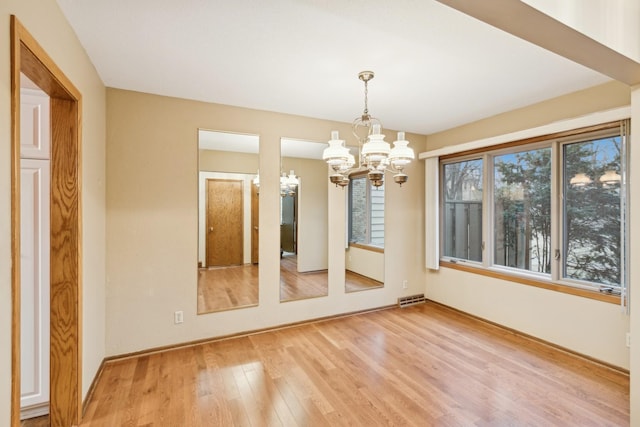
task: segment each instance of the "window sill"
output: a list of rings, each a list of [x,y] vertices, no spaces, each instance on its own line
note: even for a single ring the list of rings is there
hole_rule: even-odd
[[[583,289],[557,284],[552,282],[514,275],[469,265],[440,260],[440,266],[457,270],[509,281],[554,291],[578,296],[614,304],[620,304],[620,296],[616,295],[611,295],[589,290]]]
[[[360,249],[367,250],[380,253],[384,253],[384,248],[382,247],[370,245],[359,243],[349,242],[349,247],[359,248]]]

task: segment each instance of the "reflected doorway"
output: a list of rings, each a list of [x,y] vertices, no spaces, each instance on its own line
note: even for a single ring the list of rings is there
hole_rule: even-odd
[[[258,305],[259,219],[259,179],[257,175],[259,160],[259,139],[257,135],[252,135],[199,129],[198,134],[198,256],[197,313],[202,314]]]
[[[243,180],[206,179],[206,186],[206,257],[206,267],[218,267],[243,264]]]

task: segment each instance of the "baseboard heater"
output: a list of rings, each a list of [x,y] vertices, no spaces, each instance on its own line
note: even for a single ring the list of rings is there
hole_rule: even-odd
[[[425,298],[424,294],[417,294],[415,295],[407,296],[398,298],[398,306],[401,308],[426,302],[426,298]]]

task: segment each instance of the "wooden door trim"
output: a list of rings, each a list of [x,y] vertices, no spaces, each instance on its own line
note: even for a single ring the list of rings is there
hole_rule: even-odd
[[[12,322],[11,426],[16,427],[20,424],[20,71],[41,88],[51,99],[51,243],[51,332],[50,417],[52,426],[67,426],[80,424],[81,416],[81,377],[82,371],[81,348],[81,277],[82,230],[81,223],[81,94],[13,14],[10,21],[11,55],[11,178]]]

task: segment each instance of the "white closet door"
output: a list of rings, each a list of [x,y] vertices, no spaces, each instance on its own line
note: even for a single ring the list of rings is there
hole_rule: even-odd
[[[21,143],[20,154],[21,158],[42,159],[50,159],[50,99],[45,93],[39,90],[21,88],[20,115]]]
[[[21,159],[21,203],[20,207],[21,215],[21,407],[44,406],[48,414],[49,388],[49,348],[50,344],[49,329],[50,307],[49,258],[49,238],[50,232],[49,221],[50,179],[49,160]]]

